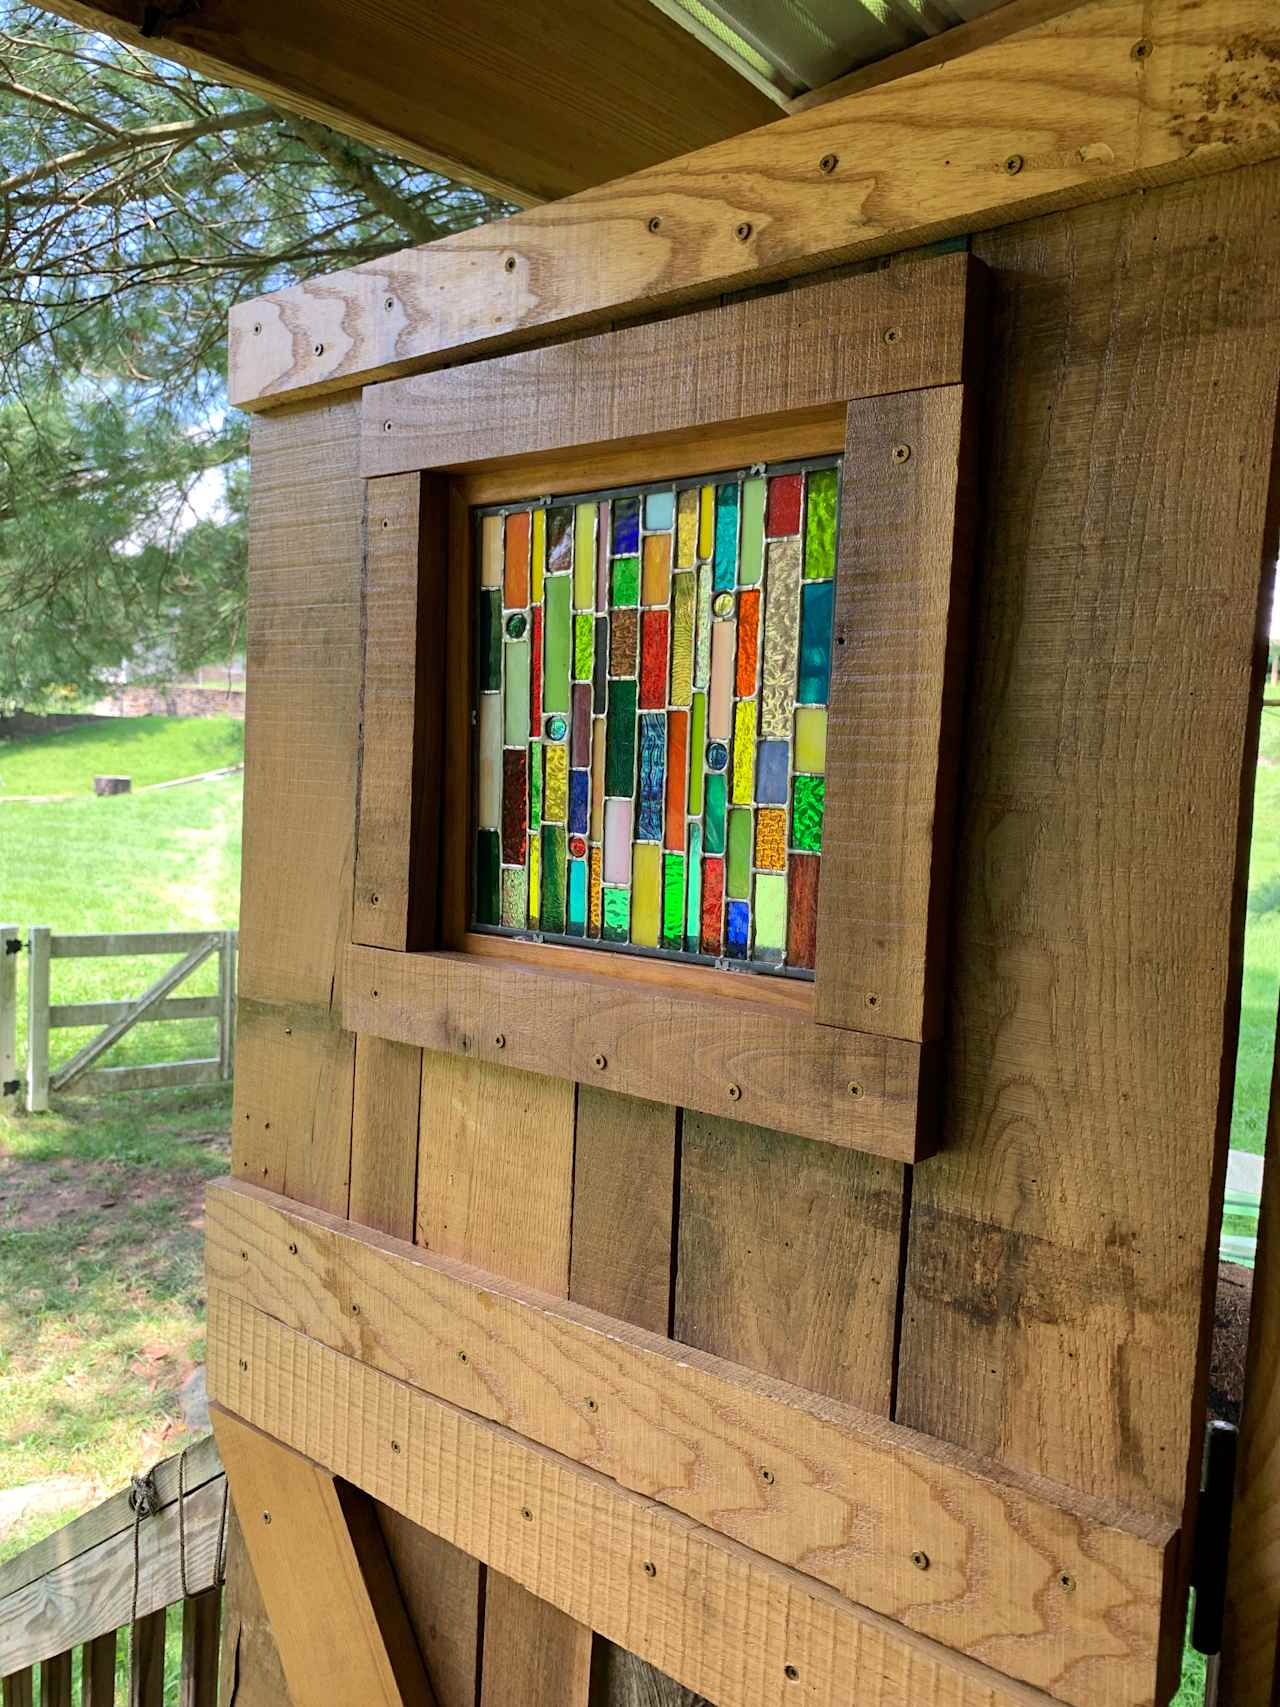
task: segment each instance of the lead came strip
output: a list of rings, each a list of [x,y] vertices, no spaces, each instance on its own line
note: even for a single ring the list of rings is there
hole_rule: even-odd
[[[471,919],[479,930],[576,942],[597,949],[718,962],[758,972],[812,978],[824,823],[827,722],[841,487],[841,463],[830,458],[476,511],[476,680]]]

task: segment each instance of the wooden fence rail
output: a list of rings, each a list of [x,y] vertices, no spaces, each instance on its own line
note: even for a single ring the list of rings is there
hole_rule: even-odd
[[[225,1082],[232,1077],[234,1050],[235,977],[238,932],[220,931],[54,934],[49,926],[31,926],[28,935],[28,1024],[25,1103],[30,1113],[47,1110],[49,1093],[76,1087],[98,1091]],[[125,957],[174,954],[181,957],[138,996],[120,1000],[54,1004],[51,999],[51,961],[58,958]],[[217,1053],[176,1062],[107,1067],[93,1065],[136,1024],[212,1017],[217,1023]],[[0,1075],[8,1092],[20,1089],[16,1064],[16,955],[22,945],[18,926],[0,926]],[[49,1070],[49,1043],[51,1030],[98,1025],[104,1028],[56,1070]],[[215,953],[219,968],[218,991],[208,996],[175,996],[174,991]]]
[[[118,1636],[129,1632],[129,1707],[160,1707],[164,1699],[165,1615],[171,1605],[182,1604],[181,1707],[214,1707],[217,1697],[221,1596],[227,1517],[226,1480],[214,1439],[200,1440],[184,1454],[161,1462],[146,1480],[148,1495],[139,1510],[134,1488],[120,1493],[0,1566],[0,1666],[4,1707],[28,1707],[35,1701],[35,1667],[40,1667],[40,1701],[71,1701],[74,1652],[81,1649],[81,1701],[88,1707],[111,1707],[116,1698]]]

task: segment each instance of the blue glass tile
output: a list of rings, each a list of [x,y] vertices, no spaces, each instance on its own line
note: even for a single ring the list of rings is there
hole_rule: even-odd
[[[673,490],[648,494],[645,499],[644,512],[645,528],[650,531],[664,531],[673,528],[675,511],[675,499]]]
[[[634,554],[639,548],[639,499],[635,497],[627,497],[614,500],[612,507],[612,555]]]
[[[658,841],[662,838],[666,748],[666,717],[663,712],[640,714],[639,809],[636,836],[638,841]]]
[[[759,743],[756,756],[756,802],[762,804],[786,804],[788,799],[789,761],[788,742],[779,740],[766,740]]]
[[[748,902],[730,900],[727,905],[727,956],[733,958],[745,958],[747,954],[749,929],[749,906]]]
[[[571,833],[585,835],[588,828],[590,777],[589,771],[584,769],[574,769],[570,774],[569,829]]]
[[[716,591],[729,590],[735,586],[737,577],[738,509],[739,487],[734,484],[718,486],[716,493],[713,586]]]
[[[803,589],[797,700],[802,704],[825,704],[829,697],[830,680],[834,581],[808,582]]]
[[[585,934],[587,903],[587,862],[583,859],[571,859],[568,868],[568,913],[566,931],[569,935],[581,936]]]

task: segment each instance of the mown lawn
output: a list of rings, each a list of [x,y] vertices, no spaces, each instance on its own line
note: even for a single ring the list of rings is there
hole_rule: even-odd
[[[0,797],[90,792],[96,774],[129,775],[135,788],[236,765],[243,760],[243,723],[230,717],[189,718],[149,717],[111,719],[48,735],[0,741]]]

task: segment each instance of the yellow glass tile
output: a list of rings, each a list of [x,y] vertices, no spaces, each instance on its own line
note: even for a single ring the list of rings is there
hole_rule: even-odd
[[[545,775],[543,805],[543,821],[551,823],[564,823],[567,817],[568,795],[568,752],[565,746],[548,744],[545,748]]]
[[[593,503],[581,503],[576,506],[574,541],[574,604],[577,609],[589,610],[595,607],[596,527],[597,505]]]
[[[674,589],[672,622],[670,703],[674,706],[682,707],[690,705],[693,683],[694,617],[695,609],[696,578],[692,573],[678,573],[674,579]]]
[[[679,491],[677,502],[677,528],[676,563],[679,568],[691,568],[695,563],[697,539],[699,499],[697,489],[691,487]]]
[[[797,709],[795,716],[795,770],[799,773],[825,774],[828,710],[817,707],[802,707]]]
[[[733,746],[733,784],[732,799],[735,804],[748,805],[753,801],[756,739],[756,701],[742,700],[735,703]]]
[[[534,511],[532,517],[532,541],[530,603],[535,605],[541,602],[546,558],[546,511],[540,508]]]
[[[642,946],[657,947],[659,938],[661,905],[661,867],[662,851],[658,843],[635,843],[633,851],[631,936],[632,943]]]
[[[786,810],[779,808],[759,808],[756,815],[755,842],[755,864],[758,869],[784,871],[786,862]]]
[[[796,680],[800,622],[801,541],[798,537],[770,541],[767,549],[766,594],[760,728],[763,739],[789,739],[796,699]]]
[[[645,535],[643,546],[643,558],[641,603],[650,606],[667,605],[670,597],[671,579],[671,535],[666,533]]]
[[[698,543],[698,555],[700,559],[709,559],[712,555],[714,544],[714,486],[706,485],[700,489],[700,499]]]
[[[502,583],[503,559],[503,518],[498,514],[483,517],[481,535],[481,586],[486,587],[499,587]]]
[[[540,904],[540,852],[541,838],[539,833],[533,833],[529,839],[529,884],[528,901],[529,921],[531,926],[536,926],[539,920]]]
[[[600,846],[593,846],[590,850],[589,919],[589,927],[591,936],[600,936],[602,927],[602,859]]]
[[[605,783],[606,720],[602,717],[595,719],[593,727],[591,762],[591,789],[590,834],[592,842],[601,842],[603,838]]]

